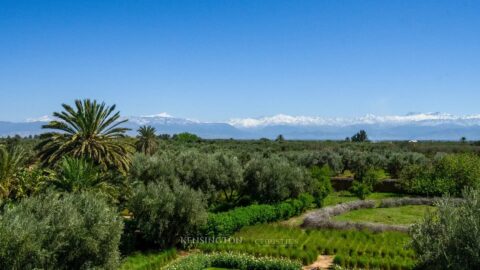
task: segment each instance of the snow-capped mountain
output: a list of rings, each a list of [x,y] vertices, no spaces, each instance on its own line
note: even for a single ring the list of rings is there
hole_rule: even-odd
[[[231,119],[228,123],[239,128],[256,128],[261,127],[282,125],[295,126],[338,126],[342,127],[354,125],[372,125],[376,124],[391,125],[417,124],[428,125],[435,125],[449,123],[453,123],[467,125],[480,125],[480,115],[455,116],[454,114],[438,113],[412,113],[402,116],[398,116],[394,115],[390,116],[378,116],[370,114],[360,117],[347,118],[333,117],[289,116],[291,115],[279,114],[274,116],[255,118]]]
[[[404,115],[377,116],[371,114],[360,117],[351,117],[293,116],[282,114],[272,116],[255,118],[237,118],[225,122],[213,123],[175,117],[167,113],[161,113],[156,115],[136,116],[124,118],[129,120],[126,125],[131,129],[129,135],[135,136],[139,125],[153,125],[159,134],[165,133],[172,134],[183,132],[189,132],[194,133],[204,138],[225,138],[252,139],[264,137],[275,138],[279,133],[288,139],[342,139],[353,134],[361,129],[365,129],[372,140],[457,140],[464,136],[472,140],[480,140],[480,114],[459,116],[445,113],[411,113]],[[19,123],[5,122],[0,122],[0,136],[5,136],[18,134],[23,136],[39,134],[43,132],[41,125],[53,119],[45,116]]]

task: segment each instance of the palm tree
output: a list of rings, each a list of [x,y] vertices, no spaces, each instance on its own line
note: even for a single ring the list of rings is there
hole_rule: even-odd
[[[10,193],[11,189],[11,185],[14,179],[15,175],[23,165],[26,159],[26,154],[22,149],[17,147],[13,147],[8,149],[4,146],[0,146],[0,199],[8,197]]]
[[[59,164],[58,174],[51,182],[56,189],[67,192],[79,192],[89,190],[96,191],[108,196],[111,200],[118,195],[115,187],[107,181],[104,180],[105,178],[92,163],[82,159],[68,157],[64,157]]]
[[[125,132],[130,129],[119,126],[128,120],[120,120],[120,113],[115,111],[116,106],[106,106],[104,102],[100,104],[94,100],[87,99],[83,100],[75,100],[75,108],[63,103],[64,112],[54,112],[53,116],[58,118],[42,128],[56,130],[60,132],[51,132],[41,135],[42,140],[38,147],[40,159],[44,165],[54,165],[61,159],[66,156],[89,160],[105,169],[111,168],[115,168],[124,173],[128,170],[130,163],[131,145],[122,139],[125,137]]]
[[[156,134],[156,130],[154,127],[150,126],[141,126],[138,130],[139,135],[137,136],[138,140],[136,144],[137,150],[147,155],[151,155],[155,153],[156,152],[158,148],[158,144]]]

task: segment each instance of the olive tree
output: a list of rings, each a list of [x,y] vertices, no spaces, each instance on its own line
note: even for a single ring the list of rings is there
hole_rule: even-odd
[[[311,193],[315,187],[315,181],[310,175],[306,169],[298,166],[284,158],[275,155],[268,158],[258,157],[253,158],[247,165],[244,172],[244,176],[245,186],[243,194],[258,202],[267,203],[278,202],[290,198],[298,197],[302,193]]]
[[[118,249],[123,227],[123,223],[115,208],[110,207],[105,201],[102,196],[90,193],[49,193],[45,195],[25,199],[15,206],[6,208],[0,219],[0,269],[118,269],[120,256]]]
[[[153,244],[159,247],[168,247],[177,244],[182,236],[186,236],[190,233],[194,232],[201,226],[206,223],[207,212],[206,211],[206,204],[201,193],[192,189],[185,185],[178,183],[170,187],[166,182],[152,182],[146,185],[142,183],[136,187],[129,203],[128,207],[133,214],[133,222],[135,229],[140,231],[143,240]]]
[[[464,191],[464,200],[461,201],[450,198],[445,198],[437,202],[438,211],[428,212],[422,222],[413,226],[410,233],[413,239],[411,245],[418,255],[419,269],[480,269],[480,190],[468,190]]]

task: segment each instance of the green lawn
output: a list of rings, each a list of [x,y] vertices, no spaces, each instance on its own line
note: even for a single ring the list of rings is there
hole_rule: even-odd
[[[341,192],[333,192],[332,194],[328,195],[324,202],[324,206],[328,206],[335,205],[341,203],[359,200],[358,198],[352,195],[347,191],[343,191]],[[316,210],[317,209],[306,212],[302,215],[291,218],[288,220],[279,222],[279,224],[296,227],[301,225],[306,215]],[[392,193],[371,193],[366,199],[379,200],[389,198],[403,197],[398,194]]]
[[[352,211],[335,217],[332,219],[339,221],[371,222],[376,223],[380,223],[392,225],[403,225],[412,224],[417,222],[421,220],[424,215],[427,211],[433,211],[434,207],[430,206],[418,205],[412,205],[410,206],[406,206],[390,208],[383,208],[363,209]]]

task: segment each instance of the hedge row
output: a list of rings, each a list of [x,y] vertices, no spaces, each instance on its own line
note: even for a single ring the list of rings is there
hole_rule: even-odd
[[[165,270],[202,270],[208,267],[214,267],[244,270],[299,270],[303,268],[300,262],[292,261],[280,258],[260,257],[256,257],[251,255],[228,253],[213,253],[211,254],[200,254],[192,255],[182,260],[167,267]]]
[[[302,194],[296,199],[291,199],[284,202],[273,205],[262,204],[236,208],[230,211],[208,215],[207,225],[201,230],[202,236],[215,237],[228,237],[230,236],[243,227],[263,223],[271,222],[286,219],[301,214],[312,205],[314,198],[308,194]]]

